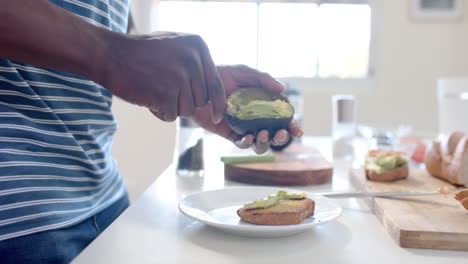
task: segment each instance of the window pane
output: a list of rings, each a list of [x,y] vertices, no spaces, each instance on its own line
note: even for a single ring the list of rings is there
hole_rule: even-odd
[[[263,3],[258,5],[258,14],[256,3],[224,2],[163,2],[159,5],[159,30],[195,33],[201,35],[207,43],[216,64],[245,64],[269,73],[275,77],[310,77],[333,78],[360,78],[367,77],[368,71],[369,49],[371,22],[371,10],[369,5],[337,4],[323,4],[319,6],[313,3]]]
[[[368,72],[369,49],[371,22],[371,11],[369,5],[335,4],[324,4],[319,7],[319,18],[321,26],[318,35],[320,40],[319,53],[319,77],[358,78],[366,77]]]
[[[267,72],[276,77],[314,77],[316,73],[317,56],[318,46],[317,30],[319,25],[317,22],[317,4],[287,3],[265,3],[260,5],[259,10],[259,65],[259,70]]]
[[[200,2],[166,2],[162,1],[159,6],[158,29],[165,31],[173,31],[200,34],[209,47],[212,57],[216,64],[245,64],[252,67],[256,67],[256,57],[257,35],[256,22],[257,24],[257,8],[255,3],[220,3],[212,2],[208,3]]]

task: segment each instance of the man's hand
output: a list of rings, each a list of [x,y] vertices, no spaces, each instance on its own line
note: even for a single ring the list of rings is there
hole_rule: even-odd
[[[217,70],[212,60],[208,49],[204,41],[196,35],[166,32],[159,32],[153,35],[131,36],[124,38],[118,38],[113,41],[109,42],[111,46],[110,53],[111,58],[106,67],[107,71],[102,74],[101,84],[118,96],[130,102],[146,107],[155,115],[163,121],[173,121],[179,116],[192,116],[197,108],[205,106],[210,101],[213,114],[212,120],[216,125],[222,120],[226,105],[225,92]]]
[[[199,125],[212,132],[222,136],[235,143],[239,148],[248,148],[252,146],[257,153],[264,153],[269,149],[271,144],[278,146],[285,145],[288,141],[290,136],[296,137],[300,137],[303,133],[301,128],[297,122],[293,120],[289,126],[288,131],[283,129],[276,132],[276,133],[271,139],[268,131],[264,130],[257,133],[256,139],[254,135],[247,135],[241,138],[238,134],[231,130],[226,121],[222,120],[219,124],[215,124],[210,120],[211,113],[209,107],[204,107],[197,110],[193,118]],[[255,87],[263,88],[269,90],[280,93],[285,90],[282,85],[267,74],[258,71],[243,65],[235,66],[218,66],[218,71],[222,81],[226,94],[229,95],[235,91],[242,88]]]

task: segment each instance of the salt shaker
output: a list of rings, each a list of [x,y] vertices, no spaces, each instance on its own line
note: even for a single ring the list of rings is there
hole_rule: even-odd
[[[356,132],[356,126],[354,117],[355,113],[355,98],[351,95],[335,95],[332,97],[333,111],[332,131],[333,147],[333,158],[336,160],[352,160],[354,152],[353,144],[353,140],[355,136]]]
[[[195,123],[192,119],[180,117],[177,124],[176,154],[177,160],[177,174],[180,176],[203,176],[204,172],[203,149],[203,140],[204,130]]]

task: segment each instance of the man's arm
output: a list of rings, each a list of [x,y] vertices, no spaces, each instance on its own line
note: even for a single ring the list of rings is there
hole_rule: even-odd
[[[0,57],[25,62],[39,66],[55,69],[76,74],[94,80],[98,80],[100,65],[105,59],[108,50],[106,38],[109,38],[111,33],[107,30],[96,27],[54,5],[45,0],[14,0],[0,0],[0,16],[3,20],[0,24]]]
[[[213,110],[213,122],[218,123],[222,120],[226,102],[224,90],[218,73],[206,45],[199,36],[187,34],[169,33],[161,33],[149,36],[132,36],[116,33],[93,25],[73,14],[45,0],[0,0],[0,16],[3,20],[0,24],[0,57],[72,73],[88,78],[100,84],[125,100],[148,108],[158,117],[165,121],[172,121],[178,116],[191,116],[197,107],[205,106],[210,100]]]

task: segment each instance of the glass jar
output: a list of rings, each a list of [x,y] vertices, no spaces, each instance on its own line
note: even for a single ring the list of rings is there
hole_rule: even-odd
[[[177,175],[182,176],[203,176],[204,172],[203,147],[203,141],[204,129],[199,127],[192,119],[180,117],[178,121],[177,126],[176,152],[177,164]]]
[[[355,98],[351,95],[335,95],[332,97],[333,111],[332,133],[333,145],[333,160],[353,160],[354,152],[353,140],[355,136],[356,130],[356,126],[354,118]]]

